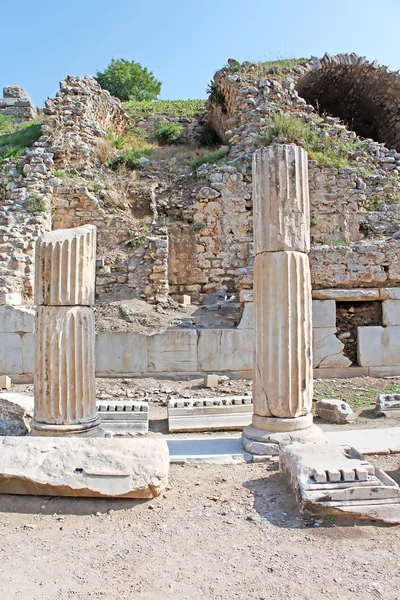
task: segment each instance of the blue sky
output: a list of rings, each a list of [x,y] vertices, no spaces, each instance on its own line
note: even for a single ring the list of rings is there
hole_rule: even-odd
[[[16,82],[24,87],[37,105],[42,106],[45,99],[58,91],[58,82],[68,74],[84,76],[105,68],[112,57],[138,61],[149,68],[163,83],[161,97],[168,99],[205,97],[205,89],[214,72],[230,58],[241,60],[266,60],[280,57],[321,56],[325,53],[354,52],[375,59],[395,70],[400,69],[399,27],[400,23],[400,0],[336,0],[332,2],[291,0],[114,0],[20,0],[13,2],[2,0],[0,10],[1,45],[0,62],[0,97],[3,86]]]

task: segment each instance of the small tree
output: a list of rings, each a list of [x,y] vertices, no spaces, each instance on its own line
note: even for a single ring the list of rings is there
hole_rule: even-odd
[[[161,91],[161,82],[154,77],[153,72],[142,66],[134,61],[129,61],[125,59],[112,60],[103,73],[98,71],[95,78],[103,89],[107,90],[122,101],[135,100],[155,100]]]

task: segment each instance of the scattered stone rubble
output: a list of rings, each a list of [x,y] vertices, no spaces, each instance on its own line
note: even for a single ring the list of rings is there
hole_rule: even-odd
[[[341,424],[354,423],[355,417],[353,410],[348,403],[340,399],[322,399],[317,402],[315,407],[316,409],[316,415],[323,420],[334,423]]]

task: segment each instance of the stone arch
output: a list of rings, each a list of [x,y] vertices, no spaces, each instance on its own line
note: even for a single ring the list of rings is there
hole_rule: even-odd
[[[306,65],[301,67],[302,72],[296,84],[296,90],[298,94],[321,113],[327,113],[332,116],[339,117],[359,136],[372,139],[400,152],[400,74],[389,71],[387,67],[378,65],[377,61],[369,62],[364,57],[360,57],[355,54],[331,56],[325,54],[322,59],[313,59]]]

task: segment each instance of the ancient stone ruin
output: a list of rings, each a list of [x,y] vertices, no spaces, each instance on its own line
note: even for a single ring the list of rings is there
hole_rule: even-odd
[[[3,88],[3,98],[0,98],[0,115],[10,116],[15,120],[19,122],[29,121],[37,117],[37,111],[30,98],[27,92],[18,85],[14,84]]]
[[[254,198],[251,165],[254,150],[272,143],[314,144],[307,161],[310,204],[310,262],[312,290],[313,362],[317,375],[340,375],[350,368],[362,375],[396,374],[399,366],[398,320],[400,248],[396,235],[400,228],[400,155],[388,132],[395,129],[398,75],[355,55],[328,56],[281,65],[232,62],[216,73],[205,113],[181,117],[137,112],[132,116],[91,78],[67,77],[55,98],[47,100],[41,138],[19,159],[4,159],[1,168],[4,174],[0,197],[0,296],[1,306],[0,335],[4,352],[2,371],[15,377],[30,378],[33,372],[32,320],[27,318],[33,298],[34,243],[45,231],[95,224],[97,228],[96,300],[102,303],[116,298],[115,319],[107,330],[99,320],[96,342],[96,373],[123,375],[151,372],[222,372],[251,375],[254,346],[253,325],[253,208]],[[129,122],[151,140],[159,120],[180,122],[183,132],[173,158],[162,148],[134,171],[134,177],[119,174],[120,152],[107,146],[107,134],[122,140]],[[158,306],[174,313],[177,326],[146,329],[151,338],[129,323],[138,321],[123,299],[136,299],[153,308]],[[215,160],[194,166],[178,152],[192,152],[211,131],[221,142]],[[177,308],[174,302],[185,295],[204,309]],[[139,309],[139,321],[148,319]],[[369,352],[372,345],[380,351]],[[368,110],[363,108],[368,97]]]

